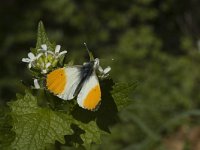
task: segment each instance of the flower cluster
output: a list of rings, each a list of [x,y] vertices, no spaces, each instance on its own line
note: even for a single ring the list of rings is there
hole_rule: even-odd
[[[98,69],[100,73],[99,77],[103,79],[108,77],[109,76],[108,72],[110,72],[111,68],[110,66],[109,66],[104,69],[103,70],[101,66],[100,65]]]
[[[60,57],[63,56],[68,52],[65,50],[60,52],[61,47],[60,45],[56,45],[54,50],[50,50],[45,43],[40,46],[42,47],[38,49],[37,48],[35,53],[31,52],[28,53],[28,58],[22,58],[22,62],[28,63],[28,68],[38,72],[44,75],[47,74],[55,68],[58,67],[58,62],[64,57]],[[99,78],[104,79],[108,77],[110,75],[108,74],[111,69],[111,67],[109,66],[104,69],[100,66],[100,62],[98,58],[94,59],[92,55],[92,59],[94,62],[94,68],[96,72],[97,70],[97,74]],[[42,84],[40,81],[43,80],[39,77],[36,77],[34,80],[34,88],[36,89],[40,89]],[[87,62],[82,65],[87,65],[91,63],[89,62]],[[88,49],[89,54],[90,56],[90,53]]]
[[[54,51],[49,50],[46,44],[42,44],[40,49],[37,49],[37,53],[35,54],[34,54],[31,52],[28,53],[28,58],[23,58],[22,61],[28,63],[29,70],[30,69],[32,68],[38,70],[43,74],[47,74],[50,71],[55,67],[56,67],[61,57],[62,56],[68,52],[65,50],[61,52],[60,53],[61,46],[57,44]]]
[[[109,76],[108,72],[109,73],[111,69],[111,67],[109,66],[104,69],[100,66],[100,62],[98,58],[96,58],[95,61],[95,66],[98,70],[99,72],[98,77],[102,79],[104,79],[108,77]]]

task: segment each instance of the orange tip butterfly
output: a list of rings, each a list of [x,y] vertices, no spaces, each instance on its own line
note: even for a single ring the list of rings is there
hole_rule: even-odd
[[[59,68],[47,74],[46,83],[46,85],[47,89],[55,95],[64,100],[70,100],[76,97],[77,98],[77,102],[79,106],[85,109],[92,110],[97,110],[101,100],[101,91],[98,78],[97,75],[97,71],[99,72],[99,76],[100,78],[104,78],[108,76],[108,72],[112,69],[109,67],[103,70],[101,66],[99,64],[99,60],[98,58],[94,59],[91,53],[88,49],[85,43],[84,43],[86,47],[90,57],[90,61],[79,66],[78,65]]]

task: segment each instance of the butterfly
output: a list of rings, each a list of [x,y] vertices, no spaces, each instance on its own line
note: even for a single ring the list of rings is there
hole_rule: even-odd
[[[109,74],[107,73],[112,69],[109,67],[103,70],[101,66],[99,64],[99,60],[97,57],[95,60],[93,56],[86,46],[87,49],[90,57],[90,61],[81,65],[69,66],[61,68],[59,68],[47,74],[46,83],[46,85],[47,89],[55,95],[64,100],[71,100],[75,98],[76,97],[78,105],[83,108],[85,109],[92,110],[97,110],[98,106],[100,105],[101,97],[101,90],[99,82],[98,77],[102,78],[106,78]]]

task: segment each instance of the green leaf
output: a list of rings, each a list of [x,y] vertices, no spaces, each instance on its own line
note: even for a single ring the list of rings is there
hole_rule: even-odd
[[[128,83],[116,83],[113,87],[113,89],[111,93],[112,93],[112,97],[114,98],[116,104],[119,111],[123,109],[125,107],[131,103],[131,101],[129,97],[131,92],[132,93],[134,92],[132,91],[136,88],[137,84],[136,82],[132,82]]]
[[[7,149],[9,150],[10,149],[10,145],[14,139],[15,138],[15,134],[12,130],[11,132],[12,125],[11,127],[11,118],[9,114],[9,110],[8,107],[0,107],[0,149],[7,150]]]
[[[51,42],[49,40],[45,31],[44,25],[43,24],[41,20],[38,25],[37,41],[36,48],[36,49],[40,49],[42,44],[46,44],[48,48],[48,49],[53,50],[53,46]]]
[[[70,143],[67,143],[76,147],[80,146],[84,146],[86,149],[90,149],[91,145],[94,144],[100,144],[101,142],[101,136],[104,135],[109,134],[100,128],[99,127],[94,119],[88,122],[87,120],[88,118],[83,121],[77,120],[76,117],[73,116],[73,121],[72,119],[73,124],[72,127],[74,131],[74,133],[75,134],[66,136],[66,141]],[[65,121],[66,115],[64,114],[60,114],[60,118],[61,116]],[[89,111],[87,112],[86,110],[82,110],[84,111],[89,115],[91,115]]]
[[[60,116],[59,113],[51,110],[47,108],[42,108],[38,107],[37,102],[37,100],[30,92],[26,91],[26,93],[24,97],[19,99],[18,100],[11,103],[10,106],[12,111],[11,113],[13,120],[13,131],[15,131],[16,135],[16,137],[12,145],[13,148],[19,150],[35,150],[44,149],[46,145],[50,143],[54,143],[55,141],[56,140],[62,143],[65,143],[64,136],[64,135],[68,135],[73,133],[70,126],[72,121],[71,122],[71,117],[67,117],[67,114],[64,121]]]
[[[87,124],[80,123],[80,122],[78,123],[79,127],[85,131],[85,133],[81,134],[81,138],[83,141],[84,142],[83,145],[85,147],[88,149],[90,149],[90,147],[92,143],[99,144],[101,143],[101,135],[104,134],[109,134],[99,128],[96,123],[95,121],[92,121]]]

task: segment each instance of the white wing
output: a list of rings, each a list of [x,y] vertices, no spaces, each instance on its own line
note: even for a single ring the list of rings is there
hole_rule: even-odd
[[[81,72],[80,67],[67,67],[65,70],[66,73],[68,78],[67,81],[67,83],[64,91],[66,91],[62,94],[61,94],[57,96],[65,100],[70,100],[74,98],[74,93],[78,86],[81,80]]]
[[[91,110],[94,110],[98,105],[101,99],[101,92],[99,82],[97,77],[94,71],[93,73],[89,78],[85,80],[81,90],[78,95],[77,97],[77,101],[80,107]]]
[[[74,93],[81,80],[81,68],[78,66],[73,66],[71,67],[60,68],[56,70],[55,70],[47,75],[47,88],[56,95],[60,98],[66,100],[70,100],[74,98]]]

